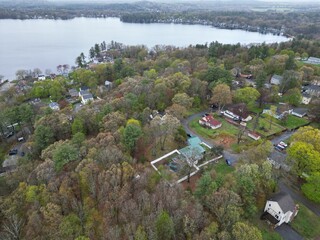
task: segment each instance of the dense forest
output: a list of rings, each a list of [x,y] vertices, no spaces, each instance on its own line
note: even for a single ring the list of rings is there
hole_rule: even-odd
[[[280,34],[284,34],[288,36],[302,37],[312,39],[319,38],[320,27],[319,5],[311,5],[309,7],[292,4],[284,7],[288,11],[278,11],[270,10],[263,5],[257,5],[257,3],[249,3],[244,5],[240,3],[231,5],[227,3],[221,4],[208,3],[198,4],[193,3],[179,4],[169,4],[150,2],[138,2],[136,3],[108,4],[54,4],[42,3],[22,5],[11,3],[7,3],[0,7],[0,19],[69,19],[77,17],[120,17],[122,21],[136,23],[149,23],[160,22],[169,23],[200,24],[209,25],[221,28],[234,29],[240,29],[264,33]]]
[[[221,100],[215,98],[219,94],[227,95],[226,103],[245,103],[249,106],[282,102],[299,105],[300,88],[302,84],[320,82],[320,67],[316,65],[306,65],[296,59],[320,55],[320,43],[306,40],[294,40],[286,43],[245,47],[238,45],[224,45],[214,42],[208,45],[201,45],[179,48],[168,46],[156,46],[151,49],[141,46],[126,46],[113,42],[106,47],[105,43],[94,45],[87,55],[82,53],[76,60],[78,67],[69,73],[38,82],[24,75],[18,75],[17,85],[1,95],[0,127],[1,131],[1,162],[7,157],[7,152],[15,143],[4,136],[8,124],[18,123],[16,134],[27,139],[22,147],[25,155],[20,157],[16,168],[0,178],[0,222],[2,239],[219,239],[266,239],[267,234],[272,239],[280,239],[276,233],[258,223],[259,216],[269,195],[277,191],[277,185],[282,173],[275,169],[266,159],[272,150],[272,145],[268,140],[238,142],[235,146],[242,152],[240,161],[232,168],[222,162],[223,173],[212,163],[202,170],[198,181],[193,186],[188,183],[169,185],[170,177],[155,171],[150,165],[150,161],[172,150],[186,145],[187,135],[181,124],[185,118],[194,112],[205,110],[213,104],[220,104]],[[309,138],[310,134],[319,137],[319,130],[308,126],[300,130],[293,136],[292,141],[303,143],[290,147],[289,155],[294,177],[301,176],[300,162],[304,160],[303,173],[310,175],[310,181],[303,185],[307,196],[315,201],[320,200],[312,190],[319,179],[319,153],[319,138]],[[95,97],[94,101],[75,111],[73,102],[69,103],[68,89],[87,86]],[[253,75],[257,85],[256,89],[244,82],[241,88],[234,86],[233,69],[241,69],[243,73]],[[284,75],[285,82],[280,86],[266,89],[265,85],[274,73]],[[38,103],[33,99],[39,99],[43,102],[58,101],[61,110],[53,111],[45,104]],[[319,101],[310,106],[314,122],[320,119]],[[107,57],[109,62],[97,64],[92,60]],[[222,150],[217,147],[208,151],[209,157]],[[307,151],[309,159],[299,158],[301,151]],[[105,79],[112,83],[112,89],[104,87]],[[279,97],[280,88],[284,96]]]

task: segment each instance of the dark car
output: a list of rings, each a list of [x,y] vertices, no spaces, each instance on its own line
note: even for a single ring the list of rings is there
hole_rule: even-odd
[[[9,151],[9,155],[15,155],[19,152],[18,151],[17,149],[13,149]]]
[[[22,151],[20,154],[22,157],[25,156],[25,152]]]
[[[230,166],[231,166],[231,164],[230,160],[226,159],[226,164]]]

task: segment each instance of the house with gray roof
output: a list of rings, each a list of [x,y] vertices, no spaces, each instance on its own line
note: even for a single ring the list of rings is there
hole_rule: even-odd
[[[275,85],[280,85],[283,79],[283,77],[279,75],[274,74],[271,78],[270,80],[270,84]]]
[[[59,104],[56,102],[51,102],[49,105],[50,108],[55,111],[60,110]]]
[[[315,65],[320,64],[320,58],[313,57],[309,57],[308,59],[303,62],[305,62],[311,64],[317,64]]]
[[[309,84],[311,85],[304,86],[302,89],[302,93],[305,93],[315,97],[320,97],[320,85]]]
[[[264,219],[270,222],[274,227],[275,228],[279,226],[283,223],[290,223],[297,214],[298,212],[299,206],[295,204],[293,200],[290,195],[284,192],[279,192],[270,197],[267,201],[264,209],[264,213],[262,214],[261,219]]]
[[[307,115],[308,109],[304,108],[294,108],[291,113],[293,115],[301,118]]]
[[[88,92],[88,93],[81,95],[81,102],[84,104],[88,104],[90,102],[94,101],[93,95],[92,94]]]

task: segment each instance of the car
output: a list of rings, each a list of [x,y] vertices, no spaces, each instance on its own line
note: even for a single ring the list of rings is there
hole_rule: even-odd
[[[285,149],[283,148],[282,148],[277,145],[276,147],[275,145],[275,149],[279,151],[283,151]]]
[[[24,137],[21,137],[17,139],[19,141],[17,142],[21,142],[24,141]]]
[[[226,159],[226,164],[230,166],[231,166],[231,164],[230,160]]]
[[[17,149],[13,149],[9,151],[9,155],[15,155],[19,152],[18,151]]]
[[[13,132],[9,132],[6,136],[6,138],[9,138],[15,134]]]
[[[22,151],[20,154],[20,156],[23,156],[21,157],[25,156],[25,152]]]
[[[282,142],[282,141],[278,144],[285,147],[285,149],[288,145],[284,142]]]

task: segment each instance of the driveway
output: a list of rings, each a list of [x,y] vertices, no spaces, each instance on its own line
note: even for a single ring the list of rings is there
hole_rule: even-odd
[[[196,118],[200,117],[206,113],[208,113],[211,111],[209,110],[205,111],[203,111],[192,115],[182,121],[182,124],[186,132],[191,135],[199,137],[201,141],[210,146],[211,147],[215,146],[214,145],[211,141],[208,141],[208,139],[204,138],[193,131],[189,126],[189,122],[190,122]],[[234,154],[226,150],[224,150],[223,153],[224,158],[227,159],[233,164],[237,162],[241,156],[240,154]]]
[[[292,227],[286,224],[282,224],[282,225],[276,228],[275,231],[280,234],[283,239],[286,240],[303,240],[303,237],[297,233],[294,229],[290,228]]]

